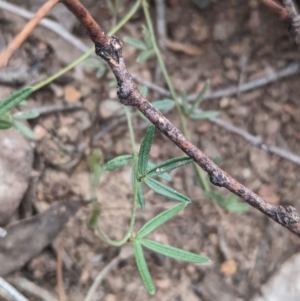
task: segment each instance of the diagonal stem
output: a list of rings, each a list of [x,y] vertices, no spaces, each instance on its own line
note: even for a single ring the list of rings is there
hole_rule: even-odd
[[[285,207],[269,204],[252,191],[244,186],[220,168],[199,149],[188,140],[161,112],[154,108],[150,102],[145,98],[141,94],[136,87],[126,67],[122,54],[122,42],[116,37],[106,37],[103,44],[100,40],[95,41],[96,50],[96,54],[106,61],[114,74],[118,84],[118,96],[122,104],[135,107],[142,113],[167,137],[198,164],[208,175],[211,183],[217,186],[225,188],[242,198],[246,202],[289,230],[300,237],[300,216],[296,209],[290,206]],[[79,12],[82,11],[82,6],[78,0],[65,0],[62,2],[68,2],[68,7],[72,7],[72,11],[80,10],[75,14],[86,28],[90,35],[94,28],[89,28],[90,23],[85,21],[90,19],[86,15],[82,16]],[[99,28],[99,36],[105,36],[104,32]]]

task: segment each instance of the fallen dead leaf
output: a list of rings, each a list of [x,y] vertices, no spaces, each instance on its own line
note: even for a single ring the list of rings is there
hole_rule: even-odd
[[[64,98],[66,102],[78,102],[82,95],[80,91],[78,91],[75,87],[68,85],[64,87]]]
[[[203,49],[192,45],[190,44],[177,42],[175,41],[167,40],[166,42],[166,46],[171,50],[173,51],[182,52],[189,55],[194,56],[198,56],[203,54]]]
[[[81,207],[86,203],[82,201],[67,200],[69,201],[60,202],[52,206],[44,212],[30,218],[13,223],[6,228],[7,232],[6,238],[0,239],[0,276],[6,275],[22,267],[32,258],[39,254],[45,247],[51,243],[60,232],[68,221],[77,211]]]
[[[220,270],[222,274],[224,274],[226,276],[230,276],[234,275],[237,271],[237,265],[235,260],[231,259],[222,263]]]

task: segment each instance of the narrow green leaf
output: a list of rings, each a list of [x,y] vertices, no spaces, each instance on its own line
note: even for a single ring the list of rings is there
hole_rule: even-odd
[[[144,137],[141,144],[138,159],[138,170],[139,172],[142,176],[146,174],[150,151],[153,140],[155,130],[155,126],[151,124],[147,129]]]
[[[93,227],[93,228],[97,226],[99,217],[101,212],[100,204],[96,201],[92,203],[92,209],[88,219],[88,226]]]
[[[138,240],[134,240],[133,242],[134,252],[136,263],[143,282],[149,294],[155,294],[155,287],[150,273],[145,259],[141,244]]]
[[[19,112],[13,115],[13,118],[20,120],[24,120],[37,118],[39,116],[39,112],[36,110],[31,110],[27,112]]]
[[[1,120],[0,118],[0,130],[5,130],[10,128],[14,125],[9,121],[5,120]]]
[[[206,80],[204,85],[201,91],[200,91],[195,99],[192,104],[193,109],[194,109],[196,105],[200,104],[202,102],[205,95],[210,86],[210,81],[208,80]]]
[[[108,171],[113,170],[117,168],[119,168],[132,162],[133,160],[133,156],[131,155],[122,155],[117,157],[116,157],[107,162],[104,166],[104,170]]]
[[[137,109],[137,114],[144,120],[148,122],[151,122],[146,118],[148,117],[146,117],[138,110]]]
[[[14,128],[15,128],[22,134],[26,137],[30,139],[35,139],[35,137],[33,131],[22,122],[17,120],[14,120],[13,124]]]
[[[171,258],[183,261],[194,263],[208,263],[211,261],[207,257],[200,255],[187,251],[171,246],[159,243],[151,240],[145,239],[141,239],[140,242],[143,246],[153,251]]]
[[[139,182],[137,183],[138,187],[138,202],[141,208],[141,209],[145,209],[145,200],[144,195],[143,186],[142,182]]]
[[[146,86],[142,86],[140,90],[140,92],[142,95],[142,96],[146,97],[148,92],[148,87]]]
[[[137,238],[141,238],[147,235],[153,231],[158,227],[179,213],[181,210],[185,208],[187,204],[185,203],[180,203],[175,206],[162,212],[150,220],[139,230],[137,234]]]
[[[0,102],[0,116],[3,115],[8,112],[13,108],[19,104],[23,101],[33,92],[33,88],[31,87],[26,87],[22,89],[13,93],[8,97],[4,100]]]
[[[194,161],[189,157],[185,156],[183,157],[173,158],[163,162],[160,164],[149,170],[147,174],[145,175],[148,177],[152,177],[160,175],[185,165],[190,163]]]
[[[125,36],[123,39],[124,42],[137,49],[144,50],[148,51],[147,45],[142,41],[136,38]]]
[[[166,197],[177,201],[186,203],[190,203],[191,201],[188,197],[178,192],[172,188],[161,183],[151,178],[147,178],[146,176],[145,181],[145,182],[148,186],[150,188],[156,192],[157,193]]]
[[[207,191],[205,192],[203,192],[205,196],[216,201],[221,205],[225,200],[225,199],[219,192]]]
[[[157,176],[168,181],[171,181],[172,180],[171,176],[168,173],[164,173]],[[154,169],[158,166],[156,165],[150,161],[148,161],[147,169],[150,170]]]
[[[229,204],[230,203],[235,203],[237,202],[239,197],[236,195],[232,193],[231,193],[227,199],[224,201]]]
[[[170,99],[162,99],[164,100],[160,100],[152,102],[152,104],[156,109],[161,110],[168,110],[172,109],[175,105],[174,101]]]
[[[139,63],[143,62],[149,59],[152,54],[153,54],[153,50],[147,50],[142,52],[141,52],[139,56],[136,58],[136,62]]]
[[[218,111],[210,110],[211,111],[206,111],[195,113],[193,112],[189,114],[189,117],[193,119],[197,119],[197,120],[213,118],[219,115],[219,112]]]
[[[250,207],[246,204],[237,202],[235,203],[226,204],[225,209],[226,209],[230,212],[235,213],[241,213],[247,211],[249,208]]]
[[[153,49],[153,46],[151,34],[148,29],[147,27],[143,26],[143,37],[148,49]]]

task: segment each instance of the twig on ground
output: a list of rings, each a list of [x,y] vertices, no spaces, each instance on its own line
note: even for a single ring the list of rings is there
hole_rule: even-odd
[[[48,0],[38,11],[33,17],[25,26],[23,29],[14,39],[0,56],[0,68],[1,68],[6,65],[7,61],[10,59],[13,54],[21,45],[24,41],[37,25],[44,16],[60,1],[58,0]]]
[[[67,301],[67,299],[64,286],[62,268],[62,258],[63,246],[63,242],[60,240],[58,244],[57,253],[56,275],[57,279],[57,283],[58,291],[59,301]]]
[[[120,254],[116,257],[108,264],[104,267],[94,280],[94,281],[88,292],[87,296],[85,297],[84,301],[92,301],[97,289],[103,280],[106,276],[112,269],[118,265],[121,260],[125,260],[134,254],[125,248],[124,246],[121,250]]]
[[[300,63],[295,62],[289,65],[283,69],[277,72],[270,74],[258,79],[253,80],[239,86],[230,87],[225,89],[222,89],[208,93],[204,97],[204,99],[214,99],[229,96],[256,89],[277,81],[286,77],[300,73]],[[167,96],[171,96],[169,91],[150,82],[141,78],[135,74],[131,74],[134,79],[141,84],[146,86],[151,89],[158,92],[163,95]],[[198,94],[192,94],[188,96],[188,100],[194,100]]]
[[[285,6],[288,13],[289,19],[290,19],[293,32],[295,41],[298,46],[300,47],[300,17],[295,4],[293,1],[294,0],[283,0],[283,2]]]
[[[295,234],[300,237],[300,215],[294,207],[290,206],[278,206],[273,204],[269,204],[252,191],[241,184],[220,168],[200,150],[194,145],[165,117],[156,109],[151,104],[148,100],[141,95],[134,83],[126,67],[122,53],[122,43],[116,36],[107,36],[95,21],[79,0],[63,0],[63,3],[72,11],[85,27],[96,47],[96,54],[106,61],[111,69],[118,83],[118,97],[123,105],[135,107],[145,116],[167,137],[185,153],[190,157],[207,173],[212,184],[219,187],[224,187],[258,210]]]
[[[39,24],[50,30],[54,32],[79,50],[83,52],[87,52],[90,48],[80,40],[70,33],[60,24],[56,22],[46,18],[44,18]],[[16,5],[7,2],[2,0],[0,0],[0,9],[3,9],[12,13],[20,16],[26,19],[31,19],[34,15],[34,14],[27,10]]]
[[[210,118],[209,120],[214,123],[221,127],[230,132],[238,135],[245,139],[246,141],[259,148],[279,156],[299,165],[300,165],[300,157],[286,150],[270,145],[266,143],[259,137],[252,135],[245,130],[242,129],[222,120],[218,118]],[[151,89],[154,89],[161,94],[166,96],[170,96],[169,91],[163,88],[142,79],[136,75],[132,76],[144,85]],[[295,63],[277,73],[277,77],[285,75],[295,71],[300,72],[300,64]],[[240,89],[245,89],[245,87],[252,88],[256,87],[266,81],[266,77],[246,84],[241,86],[240,85]],[[217,95],[228,93],[233,91],[238,92],[239,88],[238,87],[235,87],[224,90],[217,91],[210,94],[207,96],[212,96],[212,94],[219,94]],[[187,99],[191,100],[195,99],[196,95],[190,95]],[[180,104],[182,101],[180,97],[178,100]],[[206,97],[203,98],[206,99]]]
[[[260,2],[264,3],[267,7],[275,13],[279,15],[279,17],[283,20],[287,20],[288,18],[288,14],[286,9],[279,4],[273,0],[260,0]]]
[[[10,284],[1,277],[0,278],[0,296],[1,296],[7,300],[12,301],[30,301],[20,293]]]
[[[75,102],[73,103],[64,103],[56,104],[45,106],[35,108],[33,109],[39,113],[39,115],[44,115],[51,114],[59,112],[67,111],[72,110],[84,110],[83,104],[79,102]],[[31,109],[22,111],[23,112],[28,112],[33,110]]]
[[[53,295],[43,288],[25,278],[21,277],[17,277],[16,276],[8,278],[9,282],[12,283],[21,290],[37,298],[42,301],[57,301],[59,300],[55,297]]]

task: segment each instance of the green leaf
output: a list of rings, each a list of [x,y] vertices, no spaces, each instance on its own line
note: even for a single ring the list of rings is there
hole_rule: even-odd
[[[140,174],[142,176],[146,174],[150,151],[153,140],[155,128],[155,126],[151,124],[147,129],[144,137],[141,144],[138,159],[138,170]]]
[[[174,101],[170,99],[162,99],[164,100],[160,100],[152,102],[152,104],[156,109],[161,110],[168,110],[172,109],[175,105]]]
[[[137,183],[138,187],[138,202],[142,210],[143,209],[145,208],[145,200],[144,195],[143,186],[142,182],[139,182]]]
[[[203,192],[205,196],[216,201],[221,205],[225,200],[225,199],[219,192],[207,191],[205,192]]]
[[[17,120],[14,120],[13,124],[14,128],[15,128],[22,134],[26,137],[30,139],[35,139],[35,137],[33,131],[22,122]]]
[[[219,115],[219,112],[218,111],[210,110],[211,111],[206,111],[194,113],[195,112],[190,113],[189,116],[190,118],[199,120],[202,119],[206,119],[213,118]]]
[[[142,41],[136,38],[125,36],[122,40],[131,46],[137,49],[141,50],[145,50],[147,51],[148,49],[146,44]]]
[[[226,204],[225,209],[226,209],[230,212],[235,213],[241,213],[247,211],[249,208],[250,207],[246,204],[237,202],[235,203]]]
[[[0,102],[0,116],[3,115],[8,112],[13,108],[19,104],[23,101],[33,92],[33,88],[31,87],[26,87],[22,89],[13,93],[8,97],[4,100]]]
[[[155,287],[151,276],[146,262],[140,242],[138,240],[134,240],[133,242],[134,252],[136,263],[143,282],[149,294],[155,294]]]
[[[93,228],[97,226],[99,217],[101,212],[100,204],[96,201],[94,201],[92,205],[92,209],[88,219],[88,226],[93,227]]]
[[[166,197],[177,201],[186,203],[190,203],[191,201],[188,197],[178,192],[172,188],[161,183],[151,178],[147,178],[146,176],[145,181],[145,182],[148,186],[150,188],[156,192],[157,193]]]
[[[29,110],[31,111],[23,112],[19,112],[13,115],[13,118],[20,120],[24,120],[37,118],[39,116],[39,112],[36,110]]]
[[[104,170],[108,171],[113,170],[117,168],[119,168],[132,162],[133,160],[133,156],[131,155],[122,155],[117,157],[116,157],[107,162],[104,166]]]
[[[143,37],[148,49],[153,49],[153,46],[151,34],[148,29],[147,27],[143,26]]]
[[[141,239],[140,242],[143,246],[153,251],[171,258],[183,261],[194,263],[208,263],[211,261],[207,257],[200,255],[187,251],[171,246],[159,243],[151,240],[145,239]]]
[[[168,181],[171,181],[172,180],[171,176],[167,173],[163,173],[163,174],[158,175],[159,177]],[[151,168],[151,170],[156,168],[158,166],[156,165],[150,161],[148,161],[147,169],[150,170]]]
[[[194,161],[189,157],[185,156],[183,157],[173,158],[163,162],[160,164],[149,170],[147,174],[145,175],[148,177],[152,177],[160,175],[185,165],[190,163]]]
[[[149,59],[152,54],[153,54],[153,50],[147,50],[142,52],[141,52],[139,56],[136,58],[136,62],[139,63],[143,62]]]
[[[210,86],[210,81],[208,80],[206,80],[204,86],[195,99],[192,103],[192,108],[194,109],[196,105],[201,103],[203,100],[206,93]]]
[[[14,125],[9,121],[5,120],[1,120],[0,118],[0,130],[5,130],[10,128]]]
[[[146,97],[148,92],[148,87],[146,86],[142,86],[140,90],[140,94],[141,93],[143,97]]]
[[[187,204],[185,203],[180,203],[175,206],[162,212],[150,220],[139,230],[137,234],[137,238],[141,238],[147,235],[153,231],[158,227],[179,213],[181,210],[185,208]]]

